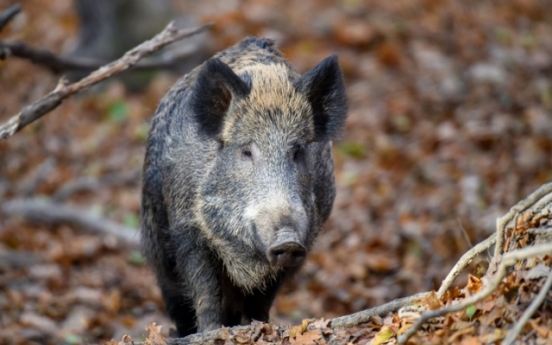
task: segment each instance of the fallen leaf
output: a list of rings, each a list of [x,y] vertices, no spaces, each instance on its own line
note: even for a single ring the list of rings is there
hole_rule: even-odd
[[[547,339],[552,333],[549,327],[541,325],[539,325],[540,319],[535,319],[537,320],[529,320],[528,322],[531,326],[538,334],[541,337]]]
[[[320,339],[323,339],[321,332],[318,330],[311,330],[297,335],[294,337],[290,337],[290,341],[293,345],[297,344],[298,345],[321,344],[325,343],[325,341],[321,342],[317,341]]]
[[[436,291],[431,291],[428,295],[424,300],[424,303],[428,306],[428,310],[434,310],[439,309],[443,306],[442,305],[440,301],[435,292]]]
[[[474,294],[480,291],[482,287],[482,283],[480,279],[473,275],[469,274],[468,275],[468,279],[467,288]]]
[[[147,326],[146,326],[145,330],[150,332],[145,342],[146,344],[151,345],[166,345],[165,338],[160,334],[162,326],[161,325],[157,326],[155,322],[154,322]]]
[[[372,345],[378,345],[382,344],[386,342],[390,339],[395,336],[395,334],[390,327],[384,326],[376,335],[373,340]]]
[[[313,321],[313,319],[303,319],[301,325],[295,326],[290,330],[290,337],[293,337],[303,333],[307,328],[309,324],[309,323]]]
[[[251,339],[250,337],[246,335],[241,335],[239,334],[234,336],[234,341],[240,344],[249,344],[251,343]]]
[[[506,337],[507,333],[507,331],[497,328],[495,328],[492,332],[488,332],[484,334],[481,336],[481,340],[485,343],[489,344],[490,343],[495,343],[500,340],[501,340]]]
[[[448,342],[451,343],[455,342],[457,340],[464,335],[468,335],[473,333],[475,330],[475,328],[472,324],[472,326],[462,329],[453,333],[453,335],[448,338]]]

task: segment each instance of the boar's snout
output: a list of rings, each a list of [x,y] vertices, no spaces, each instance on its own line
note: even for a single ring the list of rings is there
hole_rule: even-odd
[[[278,234],[276,242],[268,248],[267,256],[271,264],[284,267],[294,266],[298,266],[305,260],[307,253],[306,249],[299,241],[296,235],[292,232],[285,231]]]
[[[282,244],[275,247],[271,247],[268,252],[268,256],[271,264],[285,267],[292,266],[297,266],[301,264],[304,260],[306,256],[307,252],[304,246],[298,243],[292,242],[287,242]]]

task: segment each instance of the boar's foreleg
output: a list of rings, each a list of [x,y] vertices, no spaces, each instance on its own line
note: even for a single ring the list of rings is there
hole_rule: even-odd
[[[178,258],[177,267],[177,272],[186,284],[187,296],[191,302],[196,312],[196,316],[197,332],[203,332],[219,328],[223,325],[222,300],[222,294],[220,285],[218,279],[218,272],[216,259],[211,252],[207,249],[208,247],[201,244],[201,240],[196,239],[185,239],[179,242],[178,252],[176,256]],[[178,233],[187,233],[193,236],[189,231],[180,231]]]
[[[252,294],[245,297],[244,306],[244,320],[247,324],[254,320],[268,322],[270,309],[275,297],[285,278],[284,276],[279,276],[276,280],[272,281],[265,289],[256,291]]]
[[[186,297],[176,283],[165,280],[159,280],[164,301],[169,315],[174,322],[176,326],[179,337],[183,337],[197,332],[196,323],[196,316],[195,311],[189,298]]]

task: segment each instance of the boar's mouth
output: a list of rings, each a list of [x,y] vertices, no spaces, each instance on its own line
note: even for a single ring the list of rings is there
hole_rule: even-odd
[[[307,253],[306,248],[299,241],[295,232],[283,230],[277,233],[276,239],[275,243],[270,246],[267,251],[267,257],[271,264],[271,265],[285,267],[292,267],[301,265],[305,260]]]

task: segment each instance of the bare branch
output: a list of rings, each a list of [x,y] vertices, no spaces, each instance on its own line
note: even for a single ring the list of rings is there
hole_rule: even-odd
[[[15,4],[4,11],[0,14],[0,31],[21,11],[21,7],[19,4]]]
[[[515,325],[509,332],[507,337],[503,340],[502,345],[510,345],[514,343],[517,337],[520,333],[528,321],[534,314],[543,302],[550,291],[552,284],[552,274],[549,274],[546,280],[537,296],[526,310],[520,319]]]
[[[371,317],[376,316],[386,316],[388,313],[393,312],[405,306],[410,305],[424,298],[430,293],[426,292],[403,298],[397,299],[383,305],[362,311],[356,313],[335,318],[330,321],[331,328],[342,328],[349,327],[369,322]]]
[[[531,257],[548,254],[552,253],[552,242],[547,241],[543,244],[539,244],[505,253],[503,254],[504,233],[509,226],[516,228],[518,225],[518,220],[523,213],[529,211],[535,215],[539,212],[549,215],[549,211],[543,209],[550,206],[552,202],[552,182],[542,186],[534,192],[511,208],[507,214],[497,220],[497,228],[495,234],[476,246],[462,257],[452,270],[444,281],[437,295],[441,298],[452,283],[454,279],[476,254],[488,248],[496,241],[496,246],[493,259],[498,265],[496,272],[490,282],[479,292],[463,300],[459,303],[436,310],[423,312],[414,325],[398,338],[398,343],[403,344],[418,331],[421,326],[430,319],[459,311],[482,300],[494,292],[500,284],[502,280],[507,274],[507,268],[518,261]],[[490,270],[486,274],[492,278]]]
[[[6,139],[30,123],[38,119],[58,106],[65,99],[74,94],[82,91],[116,74],[126,70],[137,63],[140,59],[158,50],[167,45],[176,41],[202,32],[213,25],[209,24],[193,29],[180,30],[171,22],[163,31],[150,40],[143,43],[129,51],[119,59],[98,69],[85,78],[77,82],[68,85],[63,82],[59,83],[55,90],[33,103],[23,108],[21,112],[11,118],[4,124],[0,126],[0,139]]]
[[[463,300],[459,303],[451,305],[441,309],[423,312],[420,317],[413,326],[408,329],[405,333],[398,337],[398,343],[403,344],[407,342],[409,338],[413,336],[425,322],[433,318],[460,311],[482,300],[493,293],[498,287],[503,279],[507,274],[507,268],[514,264],[519,260],[526,259],[531,257],[549,254],[552,252],[552,242],[549,243],[528,247],[504,254],[501,262],[494,278],[489,285],[479,292]]]
[[[20,41],[15,40],[13,41],[0,41],[0,51],[2,54],[29,60],[35,64],[41,65],[49,69],[54,73],[58,73],[70,71],[93,71],[103,66],[105,62],[85,58],[73,57],[63,57],[46,50],[31,47]],[[178,62],[190,56],[193,52],[187,52],[179,55],[170,54],[166,57],[162,55],[153,61],[141,62],[129,68],[135,71],[154,70],[171,68]]]
[[[475,257],[486,250],[493,245],[496,241],[496,233],[495,233],[482,242],[481,242],[464,254],[452,269],[447,276],[443,281],[436,295],[440,298],[443,297],[446,292],[450,287],[454,281],[458,276],[471,262]]]
[[[127,227],[106,219],[89,211],[79,208],[51,202],[52,201],[37,199],[25,199],[8,201],[0,204],[0,212],[6,215],[15,216],[20,216],[30,221],[47,223],[52,224],[69,224],[77,227],[81,227],[89,230],[95,232],[112,235],[126,245],[134,247],[138,245],[139,240],[137,230],[132,228]]]

